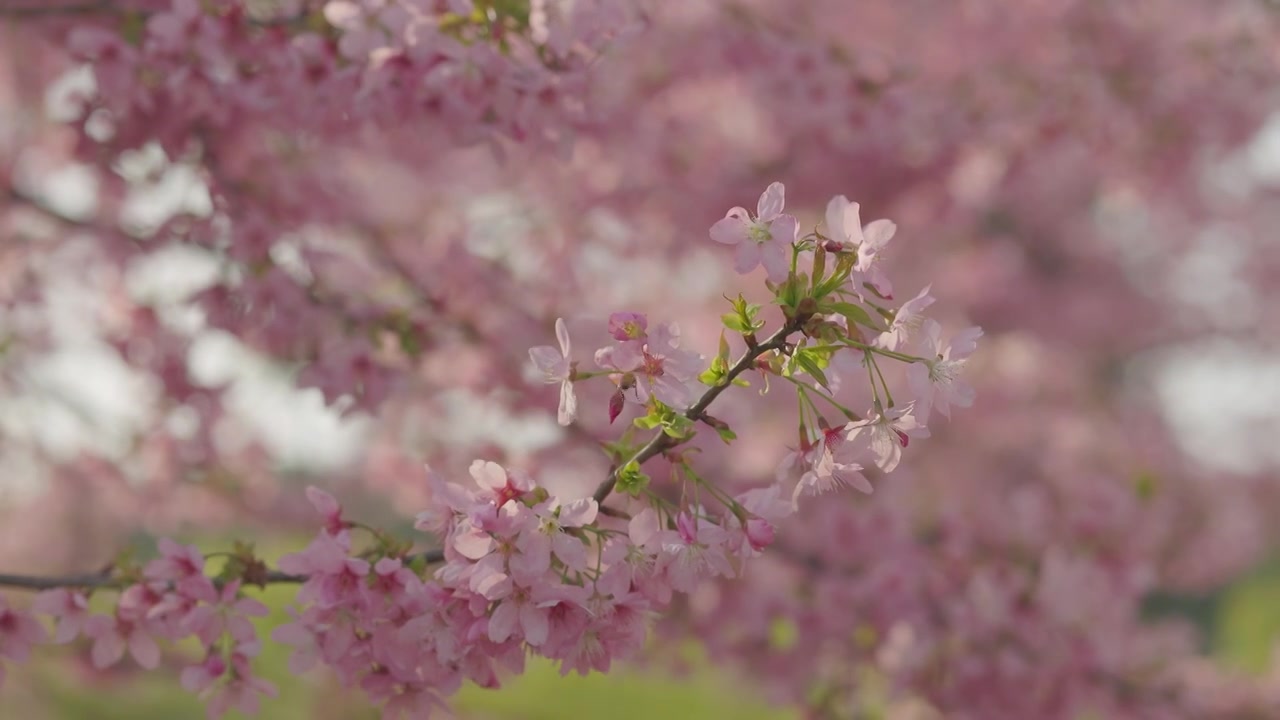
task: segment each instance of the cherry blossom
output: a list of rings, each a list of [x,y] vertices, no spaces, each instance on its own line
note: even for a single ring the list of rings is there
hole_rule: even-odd
[[[1186,459],[1150,393],[1117,392],[1133,373],[1097,372],[1209,335],[1266,348],[1278,324],[1264,309],[1277,293],[1268,193],[1254,137],[1272,113],[1279,18],[1251,0],[997,3],[791,3],[477,2],[147,2],[22,4],[0,62],[0,163],[9,177],[0,199],[0,255],[0,384],[22,409],[42,370],[62,362],[67,313],[148,388],[134,399],[138,425],[103,446],[56,454],[6,425],[3,447],[45,485],[38,497],[4,496],[7,564],[67,574],[66,594],[30,608],[54,619],[54,639],[84,630],[90,592],[95,614],[141,616],[170,661],[217,657],[196,683],[204,690],[232,689],[230,636],[212,654],[187,627],[238,580],[243,597],[292,574],[273,561],[209,543],[204,570],[160,549],[161,570],[114,554],[137,532],[222,538],[229,522],[312,523],[327,539],[283,564],[312,573],[281,641],[390,716],[425,717],[467,682],[491,688],[538,655],[573,673],[613,669],[643,648],[699,640],[721,665],[800,715],[1063,720],[1276,717],[1274,674],[1246,677],[1205,656],[1189,621],[1144,612],[1152,596],[1216,596],[1267,554],[1276,493],[1264,472],[1223,477]],[[236,347],[361,431],[365,443],[348,463],[305,470],[347,507],[302,492],[265,434],[238,419],[245,388],[199,373],[203,345],[212,338]],[[550,409],[522,358],[558,315],[589,318],[574,341],[626,345],[637,360],[577,375],[571,390],[590,409],[571,430],[526,442],[525,421]],[[786,182],[796,230],[780,241],[781,201],[762,245],[750,234],[767,212],[731,211],[735,249],[785,282],[792,260],[806,282],[762,287],[701,237],[713,220],[775,180]],[[678,532],[685,514],[703,545],[721,528],[733,578],[697,573],[691,599],[674,590],[659,532]],[[895,469],[874,492],[789,502],[815,460]],[[197,255],[211,267],[206,286],[176,301],[134,286],[146,265],[173,252]],[[535,648],[519,622],[501,644],[488,635],[500,583],[527,590],[548,629]],[[611,322],[622,306],[681,325],[680,348],[715,354],[683,367],[675,390],[658,388],[675,365],[647,326]],[[162,219],[134,214],[155,177],[192,176],[193,204]],[[907,458],[892,416],[910,401],[916,422],[972,404]],[[897,223],[891,239],[885,225],[823,216],[835,188]],[[92,205],[65,215],[56,178],[67,167],[93,180]],[[578,527],[544,517],[598,490],[597,517]],[[958,357],[965,324],[981,325],[992,341],[979,362]],[[795,473],[778,483],[766,461],[799,439]],[[476,456],[500,466],[490,487],[466,476]],[[817,453],[825,428],[855,426],[878,396],[863,426]],[[93,637],[46,654],[52,662],[93,651]],[[82,312],[62,312],[64,285],[87,294]],[[1231,283],[1190,262],[1207,248]],[[929,291],[895,308],[894,287]],[[5,656],[11,692],[27,671]],[[557,586],[589,588],[586,597],[558,598]],[[664,372],[643,372],[646,342]],[[944,330],[922,339],[926,310]],[[439,483],[418,471],[423,457],[440,473]],[[4,598],[21,615],[26,597]]]
[[[983,334],[982,328],[973,327],[960,331],[944,344],[941,338],[941,325],[934,320],[926,320],[922,327],[917,351],[927,360],[908,366],[907,375],[910,386],[916,397],[916,404],[921,407],[921,415],[927,417],[931,408],[936,408],[943,416],[950,418],[950,406],[969,407],[973,404],[976,394],[973,388],[960,377],[962,371],[968,359],[976,349],[978,340]]]
[[[70,642],[82,634],[89,618],[88,601],[84,594],[65,589],[43,591],[37,596],[32,605],[33,612],[55,618],[56,626],[53,642],[63,644]]]
[[[32,647],[45,641],[47,636],[44,629],[35,618],[24,612],[10,607],[0,597],[0,657],[21,663],[28,659]],[[4,666],[0,663],[0,683],[4,678]]]
[[[674,322],[659,325],[644,341],[628,341],[600,349],[595,355],[595,360],[600,367],[615,371],[625,379],[623,385],[634,384],[636,402],[643,404],[652,396],[669,406],[679,409],[687,407],[693,400],[693,383],[701,369],[701,356],[680,347],[680,330]]]
[[[901,459],[903,449],[907,447],[911,438],[927,438],[930,434],[928,428],[920,424],[915,415],[915,408],[911,406],[872,411],[867,420],[850,423],[846,429],[849,442],[863,442],[874,457],[875,464],[884,472],[892,472],[898,465]]]
[[[892,287],[887,276],[876,261],[896,232],[896,224],[886,219],[879,219],[865,226],[861,224],[859,203],[851,202],[843,195],[832,197],[826,208],[825,219],[828,232],[838,248],[857,252],[854,277],[870,284],[884,297],[892,297]]]
[[[854,422],[847,425],[823,429],[815,442],[808,447],[787,456],[779,467],[778,474],[780,480],[799,471],[799,477],[794,487],[792,502],[796,503],[801,496],[821,494],[842,487],[853,487],[865,493],[871,493],[873,488],[863,473],[864,466],[857,461],[869,447],[855,434],[859,428]]]
[[[909,338],[922,327],[925,321],[921,313],[926,308],[933,304],[936,300],[930,294],[931,286],[925,286],[918,295],[907,301],[896,311],[888,329],[876,337],[874,344],[888,350],[897,351],[905,347]]]
[[[555,325],[556,333],[560,348],[558,352],[553,347],[541,346],[530,349],[529,354],[536,368],[542,373],[544,382],[550,384],[560,383],[560,400],[557,418],[560,425],[568,426],[577,414],[577,401],[573,385],[574,379],[574,369],[570,360],[571,346],[567,329],[563,319],[558,318]]]
[[[760,196],[755,219],[751,217],[746,209],[736,206],[710,228],[710,237],[718,243],[737,246],[734,268],[740,273],[746,273],[763,264],[770,282],[779,283],[786,279],[789,269],[789,251],[798,234],[798,222],[794,216],[783,214],[785,190],[783,183],[774,182]]]

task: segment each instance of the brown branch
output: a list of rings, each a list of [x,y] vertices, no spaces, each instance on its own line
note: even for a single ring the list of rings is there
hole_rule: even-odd
[[[7,587],[19,590],[37,591],[64,588],[103,589],[120,589],[135,584],[135,580],[114,576],[109,570],[104,572],[75,574],[62,576],[32,576],[13,574],[0,574],[0,587]],[[306,582],[310,577],[304,575],[296,575],[277,570],[270,570],[261,578],[262,584],[298,584]],[[406,557],[405,564],[410,563],[420,558],[430,565],[444,560],[443,550],[436,549]]]
[[[770,351],[781,349],[789,336],[800,329],[804,319],[798,314],[764,342],[752,347],[733,365],[719,384],[708,389],[682,416],[694,422],[703,419],[706,408],[742,373],[751,368],[759,357]],[[597,502],[603,502],[613,490],[624,467],[633,462],[639,465],[682,442],[664,433],[660,432],[627,461],[619,464],[597,488],[593,495]]]
[[[67,3],[63,4],[51,3],[46,0],[36,0],[30,3],[15,4],[9,0],[0,0],[0,17],[6,17],[22,19],[29,18],[47,17],[59,15],[82,15],[113,11],[112,4],[109,0],[102,0]]]
[[[11,574],[0,574],[0,586],[10,587],[18,589],[36,591],[54,589],[64,587],[101,587],[108,586],[112,581],[110,574],[95,573],[89,574],[72,575],[53,577],[28,576]]]

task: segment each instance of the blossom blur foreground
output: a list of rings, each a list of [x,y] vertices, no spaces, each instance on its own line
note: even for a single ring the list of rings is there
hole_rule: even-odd
[[[1203,326],[1266,340],[1276,330],[1264,313],[1277,250],[1251,234],[1267,220],[1235,158],[1271,112],[1280,16],[1262,0],[1183,0],[923,3],[829,0],[663,3],[634,0],[0,0],[0,478],[0,709],[50,662],[74,663],[93,681],[149,672],[199,699],[209,716],[274,713],[280,689],[266,677],[267,646],[287,649],[290,675],[331,678],[389,719],[443,716],[464,684],[495,690],[537,658],[568,674],[604,673],[692,639],[775,702],[823,719],[1126,720],[1280,718],[1275,678],[1245,676],[1202,657],[1199,626],[1167,608],[1213,602],[1264,553],[1275,492],[1251,475],[1222,480],[1187,463],[1148,397],[1136,357],[1195,339]],[[292,593],[284,622],[266,600],[267,586]],[[1187,260],[1209,246],[1205,271]],[[267,417],[272,392],[288,398]]]

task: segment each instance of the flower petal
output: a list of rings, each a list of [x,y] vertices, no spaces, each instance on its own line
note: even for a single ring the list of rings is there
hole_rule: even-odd
[[[783,214],[774,219],[770,227],[770,234],[776,243],[792,244],[797,240],[799,227],[797,219],[791,215]]]
[[[863,229],[864,239],[864,245],[877,251],[882,250],[893,237],[896,231],[896,224],[886,219],[879,219],[869,224]]]
[[[738,217],[727,216],[714,224],[710,229],[710,235],[711,239],[722,244],[735,245],[747,239],[747,223]]]
[[[832,198],[828,203],[825,213],[825,221],[828,237],[838,242],[847,243],[848,237],[844,225],[845,210],[849,204],[848,199],[841,194]]]
[[[544,381],[549,383],[561,381],[567,374],[567,363],[565,363],[563,354],[550,346],[541,346],[530,348],[529,353],[531,360],[537,369],[545,376]]]
[[[734,267],[737,272],[741,274],[746,274],[753,270],[760,264],[761,246],[753,242],[745,242],[738,245]]]
[[[777,244],[768,244],[761,247],[762,257],[762,262],[768,274],[769,281],[775,283],[785,282],[789,273],[789,264],[785,248]]]
[[[570,340],[565,322],[562,318],[557,318],[555,325],[556,335],[564,358],[568,358],[570,354],[571,348]]]
[[[763,222],[771,221],[783,211],[785,200],[785,186],[779,182],[774,182],[768,186],[758,201],[757,214],[757,219]]]
[[[577,401],[574,387],[572,383],[567,380],[561,383],[560,390],[560,400],[557,417],[558,423],[562,426],[567,426],[571,424],[576,416],[577,410]]]

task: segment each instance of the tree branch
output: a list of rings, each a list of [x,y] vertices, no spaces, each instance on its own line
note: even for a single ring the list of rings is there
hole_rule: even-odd
[[[715,399],[742,373],[754,365],[756,359],[770,351],[780,349],[784,346],[788,337],[799,330],[802,325],[801,315],[797,315],[764,342],[748,350],[729,370],[721,383],[708,389],[682,416],[696,422],[703,418],[703,414]],[[599,503],[603,502],[613,490],[624,467],[633,462],[639,465],[681,442],[663,432],[662,431],[627,461],[619,464],[597,488],[592,497]]]
[[[768,352],[783,348],[789,336],[798,331],[804,322],[802,316],[798,315],[788,321],[764,342],[749,348],[731,367],[720,384],[711,387],[682,414],[694,423],[701,420],[705,411],[732,383],[740,375],[752,367],[757,359]],[[0,586],[33,591],[66,587],[119,589],[132,584],[133,580],[114,576],[110,571],[106,572],[45,577],[8,574],[0,574]],[[664,433],[659,433],[629,459],[616,467],[597,488],[593,496],[601,504],[613,490],[623,467],[633,462],[641,464],[682,442]],[[277,570],[270,570],[261,579],[264,584],[295,584],[308,581],[308,576],[290,574]],[[444,558],[443,550],[435,549],[407,557],[406,564],[422,557],[428,564],[442,562]],[[626,514],[610,509],[603,514],[618,516]]]
[[[104,0],[73,2],[63,4],[51,3],[46,0],[35,0],[29,3],[16,4],[10,0],[0,0],[0,17],[8,17],[21,19],[28,18],[46,17],[60,15],[80,15],[91,14],[112,10],[110,0]]]
[[[97,573],[86,573],[61,576],[32,576],[12,574],[0,574],[0,587],[7,587],[20,590],[37,591],[62,588],[105,589],[121,589],[135,583],[134,580],[115,576],[109,570]],[[261,579],[263,584],[298,584],[306,582],[310,577],[304,575],[296,575],[277,570],[270,570]],[[430,564],[442,562],[444,558],[443,551],[438,548],[404,558],[406,565],[420,558]]]

